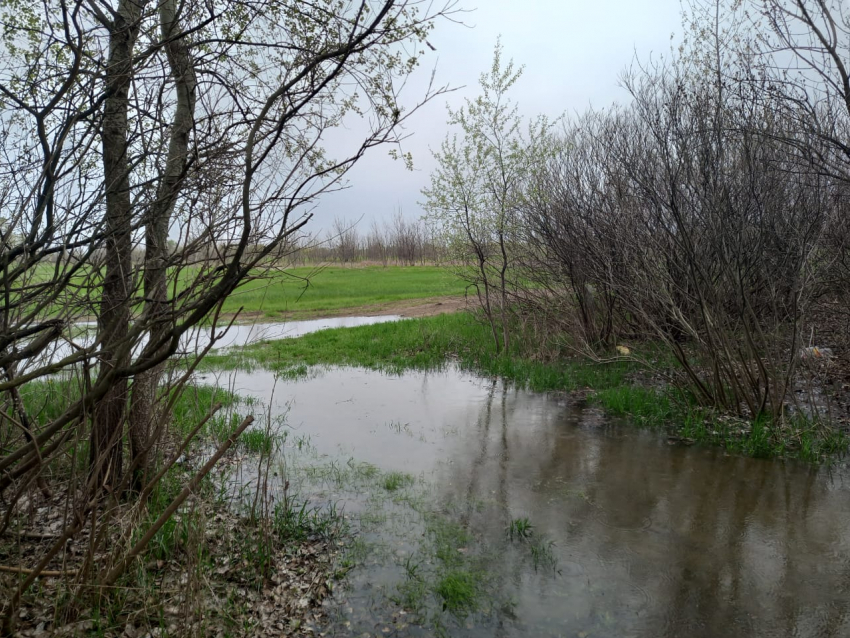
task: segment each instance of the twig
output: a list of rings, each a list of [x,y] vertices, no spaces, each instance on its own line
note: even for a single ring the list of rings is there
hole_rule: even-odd
[[[17,534],[20,538],[35,540],[53,540],[59,537],[59,535],[54,533],[48,533],[28,531],[22,531]]]
[[[102,581],[102,585],[106,587],[112,586],[131,562],[145,547],[161,527],[167,522],[180,506],[197,488],[201,481],[227,451],[231,447],[235,444],[236,440],[242,433],[254,420],[253,416],[247,416],[242,423],[218,449],[205,465],[201,468],[137,543],[132,547],[119,563],[112,568]]]
[[[43,570],[38,573],[38,577],[54,577],[75,576],[78,572],[78,570],[57,571]],[[0,565],[0,572],[22,574],[29,575],[34,574],[36,570],[26,568]]]

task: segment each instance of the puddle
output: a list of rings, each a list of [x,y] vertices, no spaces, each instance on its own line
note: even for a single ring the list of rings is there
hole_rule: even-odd
[[[242,347],[258,341],[300,337],[307,334],[330,328],[345,328],[396,321],[402,318],[398,314],[366,317],[339,317],[311,320],[270,323],[236,324],[232,326],[225,332],[223,326],[216,329],[217,334],[225,333],[216,343],[216,348]],[[70,334],[57,341],[42,354],[37,361],[31,362],[27,366],[40,365],[61,360],[75,352],[76,348],[90,346],[95,338],[96,322],[80,322],[71,327]],[[199,351],[208,345],[212,336],[210,327],[197,327],[181,338],[180,347],[182,351],[191,352]],[[137,346],[135,352],[140,351],[148,341],[145,337]]]
[[[850,475],[844,465],[832,470],[728,456],[719,450],[671,446],[663,436],[607,418],[598,410],[451,370],[394,376],[358,369],[331,369],[301,381],[276,381],[271,373],[238,374],[231,386],[239,393],[271,402],[273,414],[288,416],[286,459],[306,490],[345,509],[359,533],[357,564],[331,606],[334,635],[450,636],[790,636],[811,637],[850,635]],[[456,573],[473,575],[478,605],[453,614],[434,587],[448,586]],[[510,539],[505,530],[518,518],[531,526],[528,537]],[[397,488],[387,488],[388,472],[403,473],[410,481]],[[402,610],[412,600],[419,600],[423,608]],[[299,455],[299,450],[308,443],[312,453]]]
[[[217,348],[239,347],[263,340],[273,340],[287,338],[294,338],[325,329],[338,328],[347,328],[396,321],[402,317],[395,315],[359,317],[339,317],[289,322],[234,325],[217,344]],[[199,329],[197,337],[201,346],[209,342],[209,329]]]

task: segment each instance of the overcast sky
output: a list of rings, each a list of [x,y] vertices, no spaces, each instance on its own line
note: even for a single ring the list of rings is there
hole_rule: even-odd
[[[450,130],[446,125],[446,104],[457,107],[478,94],[478,75],[489,69],[497,38],[501,36],[505,61],[512,59],[526,70],[510,95],[524,116],[569,114],[627,99],[623,89],[618,86],[618,77],[637,55],[642,61],[670,51],[672,35],[677,43],[681,39],[680,0],[464,0],[464,5],[478,7],[462,17],[468,27],[442,21],[428,39],[438,50],[427,57],[419,74],[409,85],[411,99],[427,80],[435,63],[438,83],[463,88],[434,100],[408,120],[406,132],[412,134],[402,149],[414,154],[414,172],[387,157],[387,148],[373,149],[349,174],[350,189],[326,196],[316,210],[312,232],[329,227],[335,215],[354,221],[363,216],[358,228],[365,233],[373,219],[383,222],[400,206],[407,218],[422,216],[420,190],[429,184],[429,173],[434,165],[430,149],[437,149]]]

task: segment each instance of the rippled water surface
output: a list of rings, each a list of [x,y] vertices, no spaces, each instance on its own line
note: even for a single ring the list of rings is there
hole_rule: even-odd
[[[335,603],[339,618],[335,631],[357,635],[429,635],[415,625],[393,600],[417,563],[423,571],[440,567],[418,548],[428,535],[420,514],[426,510],[445,516],[468,533],[472,542],[455,550],[482,558],[488,602],[484,610],[451,616],[439,610],[424,619],[454,636],[850,636],[850,484],[846,467],[815,471],[803,465],[726,456],[722,451],[670,445],[665,436],[610,419],[594,407],[573,404],[564,397],[530,393],[453,370],[392,376],[357,369],[330,369],[305,380],[282,382],[267,373],[239,374],[235,390],[271,402],[274,413],[287,415],[288,442],[309,440],[317,462],[343,468],[359,462],[416,477],[414,513],[405,514],[406,501],[393,495],[378,518],[374,495],[325,478],[321,494],[352,514],[371,512],[372,525],[362,524],[362,538],[386,549],[360,561]],[[516,518],[527,518],[540,545],[547,548],[546,562],[532,560],[529,542],[510,541],[504,530]]]

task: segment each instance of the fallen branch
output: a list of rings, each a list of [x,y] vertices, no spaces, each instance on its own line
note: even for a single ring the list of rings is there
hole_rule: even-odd
[[[43,570],[38,573],[38,577],[56,577],[75,576],[78,572],[78,570],[57,571]],[[26,568],[0,565],[0,572],[20,574],[30,575],[36,573],[36,570]]]
[[[106,576],[102,582],[102,586],[111,587],[124,572],[134,558],[139,555],[161,527],[166,523],[182,504],[197,488],[203,479],[227,451],[231,447],[235,444],[236,440],[247,427],[253,423],[254,417],[249,415],[218,449],[215,453],[190,481],[143,536],[113,568]]]

